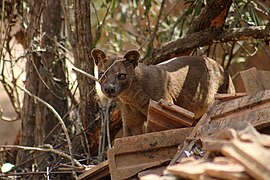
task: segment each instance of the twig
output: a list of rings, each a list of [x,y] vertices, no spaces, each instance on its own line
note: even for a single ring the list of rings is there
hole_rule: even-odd
[[[91,79],[98,82],[99,80],[92,75],[74,66],[73,65],[72,70],[83,74],[84,75],[85,75]]]
[[[4,32],[3,34],[4,30],[4,24],[5,10],[5,0],[2,0],[2,6],[1,21],[1,29],[0,34],[1,32],[0,37],[0,39],[3,43],[3,48],[4,46]],[[2,46],[2,42],[0,45],[0,49],[2,49],[1,44]]]
[[[34,151],[49,152],[53,153],[66,158],[74,162],[74,164],[75,164],[80,167],[83,168],[83,165],[75,159],[69,155],[65,153],[52,148],[51,146],[45,146],[49,148],[32,147],[25,146],[13,145],[0,145],[0,148],[11,149],[21,149],[30,151]],[[1,153],[1,149],[0,151]]]
[[[66,137],[68,146],[71,159],[71,162],[74,167],[75,165],[75,163],[72,151],[72,146],[71,141],[69,136],[68,131],[66,127],[64,122],[61,117],[55,109],[49,104],[40,98],[34,95],[24,88],[17,85],[17,87],[18,87],[26,93],[31,97],[32,97],[38,101],[43,104],[52,111],[52,112],[58,120],[61,125],[63,130]],[[77,164],[77,165],[82,166],[81,164]]]
[[[225,70],[228,70],[229,67],[233,58],[233,52],[235,45],[235,41],[233,41],[230,51],[229,58],[225,68]]]
[[[151,35],[148,46],[146,55],[144,56],[149,56],[151,53],[154,47],[154,40],[156,36],[159,26],[160,22],[158,21],[160,21],[164,6],[166,0],[162,0],[161,5],[158,16],[156,22],[156,24],[154,30]],[[149,25],[150,27],[150,22]]]
[[[7,81],[3,71],[5,70],[4,66],[5,62],[3,64],[3,68],[1,73],[2,77],[1,81],[4,89],[6,92],[10,100],[11,104],[17,115],[17,117],[13,118],[11,118],[3,116],[0,117],[2,120],[11,122],[14,121],[15,121],[21,118],[21,113],[19,97],[18,90],[14,87],[16,87],[16,81],[8,82]],[[11,68],[11,71],[13,71],[13,68]],[[0,111],[2,110],[0,106]],[[14,94],[15,92],[15,96]]]
[[[98,159],[100,163],[103,159],[103,156],[105,148],[106,127],[106,116],[104,112],[104,109],[102,109],[101,120],[101,125],[100,136],[99,143],[100,141],[99,148]]]
[[[66,21],[67,30],[69,41],[73,47],[75,44],[75,38],[73,33],[72,32],[70,22],[69,12],[67,8],[68,6],[69,8],[67,0],[61,0],[61,4],[64,17],[65,23]]]
[[[37,67],[35,63],[34,63],[32,59],[30,59],[30,61],[32,64],[40,80],[44,85],[50,92],[51,93],[58,99],[61,100],[63,100],[63,98],[58,96],[55,92],[54,94],[54,92],[45,81],[41,74],[40,73],[40,72]]]
[[[107,8],[105,15],[101,23],[100,22],[97,12],[97,11],[92,1],[90,1],[95,11],[97,17],[98,27],[96,31],[96,37],[94,41],[93,40],[95,46],[96,44],[100,38],[102,29],[103,25],[104,27],[105,21],[109,13],[109,11],[111,7],[112,1]]]
[[[110,97],[107,102],[106,111],[105,118],[106,126],[107,134],[108,148],[111,149],[110,130],[109,123],[110,125],[110,113],[109,111],[111,106],[112,100]]]
[[[22,176],[37,175],[41,175],[39,176],[43,175],[42,176],[48,172],[45,171],[38,171],[34,172],[25,172],[9,173],[0,173],[0,177],[16,176]],[[72,171],[68,170],[69,171],[65,171],[61,170],[62,171],[53,171],[49,173],[52,174],[72,174]]]
[[[1,72],[0,76],[2,77],[0,80],[2,82],[4,90],[5,90],[10,100],[11,104],[17,115],[17,117],[15,118],[2,117],[2,120],[5,120],[10,122],[16,120],[20,119],[21,111],[20,106],[21,108],[18,91],[15,87],[18,79],[22,73],[18,74],[17,79],[15,76],[14,69],[14,65],[12,59],[13,55],[12,57],[11,49],[9,45],[9,44],[11,40],[9,34],[10,34],[12,23],[10,18],[9,21],[5,30],[5,33],[3,32],[2,31],[0,37],[2,41],[0,45],[0,50],[1,50],[0,54],[1,60],[0,59],[1,65]],[[7,73],[10,72],[9,76],[12,79],[10,83],[7,83],[7,79],[5,75],[5,70]],[[10,58],[10,60],[5,60],[5,58],[6,54],[7,53]],[[8,70],[6,67],[6,63],[9,63],[10,67]],[[1,27],[2,27],[6,26],[4,22],[2,22]],[[6,53],[4,53],[4,48],[6,45],[6,48],[5,48],[7,52]],[[1,14],[3,15],[2,18],[5,14]]]
[[[0,120],[2,120],[8,122],[13,122],[21,119],[20,118],[19,116],[10,118],[10,117],[3,116],[3,111],[0,105]]]

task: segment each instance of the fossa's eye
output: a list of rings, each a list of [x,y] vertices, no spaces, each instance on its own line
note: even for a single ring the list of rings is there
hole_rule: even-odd
[[[118,79],[121,80],[125,80],[126,78],[126,74],[122,73],[119,73],[118,75]]]

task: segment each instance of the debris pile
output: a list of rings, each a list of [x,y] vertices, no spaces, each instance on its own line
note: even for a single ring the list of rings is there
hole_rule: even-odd
[[[236,179],[269,179],[270,175],[270,136],[260,134],[248,123],[239,123],[236,129],[228,129],[221,132],[214,138],[209,138],[201,139],[203,148],[205,154],[202,158],[197,160],[193,157],[183,158],[178,164],[174,165],[168,166],[164,172],[164,177],[156,175],[151,175],[143,176],[141,180],[160,180],[167,176],[190,179],[211,179],[211,178],[235,180]]]
[[[111,178],[112,180],[129,179],[133,178],[142,180],[181,179],[270,179],[270,135],[270,90],[266,90],[270,81],[263,81],[262,77],[267,79],[266,76],[258,76],[266,73],[251,69],[241,74],[245,87],[247,93],[225,94],[216,94],[216,102],[211,106],[206,114],[199,120],[194,120],[194,114],[182,108],[163,101],[157,102],[151,101],[149,107],[148,120],[145,126],[147,134],[116,139],[113,148],[108,151],[108,160],[92,168],[79,176],[79,179],[94,179]],[[249,76],[248,71],[254,71],[255,76]],[[252,78],[256,78],[256,83],[251,83]]]

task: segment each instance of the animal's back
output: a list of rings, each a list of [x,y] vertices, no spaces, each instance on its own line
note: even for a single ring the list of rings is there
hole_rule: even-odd
[[[231,80],[229,76],[218,63],[209,58],[185,56],[187,57],[181,57],[175,58],[167,62],[159,64],[158,66],[167,72],[170,78],[168,85],[168,91],[173,99],[173,103],[178,105],[195,113],[195,115],[197,118],[203,115],[203,114],[207,109],[209,105],[213,103],[214,99],[214,95],[219,92],[220,93],[227,93],[228,89],[230,89],[231,94],[234,90]]]

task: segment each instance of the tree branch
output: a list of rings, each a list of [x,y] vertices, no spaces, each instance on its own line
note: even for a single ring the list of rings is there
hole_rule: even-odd
[[[16,87],[18,87],[31,97],[43,104],[53,113],[58,120],[61,125],[63,130],[66,137],[67,142],[70,155],[71,158],[70,158],[72,166],[75,166],[75,161],[74,158],[72,150],[72,145],[69,135],[68,131],[63,120],[57,111],[49,104],[43,100],[33,94],[26,89],[22,87],[18,86]],[[76,163],[77,166],[79,164],[77,163]]]
[[[38,147],[30,147],[26,146],[12,145],[0,145],[0,148],[9,149],[21,149],[30,151],[34,151],[49,152],[53,153],[66,158],[70,160],[70,161],[74,161],[74,165],[75,164],[79,167],[83,169],[84,168],[82,164],[80,162],[73,158],[69,155],[65,153],[55,149],[52,148],[54,147],[48,146],[49,145],[42,147],[44,148]],[[1,153],[1,149],[0,151]]]
[[[191,34],[187,37],[186,37],[172,41],[166,44],[160,48],[155,50],[150,58],[145,59],[143,62],[148,65],[151,64],[156,64],[162,62],[171,58],[183,55],[184,53],[193,49],[213,44],[218,43],[233,41],[238,41],[250,39],[254,38],[255,39],[264,39],[270,37],[270,33],[265,26],[257,26],[259,27],[238,28],[226,31],[225,30],[217,31],[213,31],[209,29]]]
[[[224,25],[230,7],[232,3],[232,0],[211,0],[213,1],[209,1],[208,3],[203,9],[201,13],[194,21],[190,27],[187,33],[187,35],[204,30],[209,28],[221,29]]]

